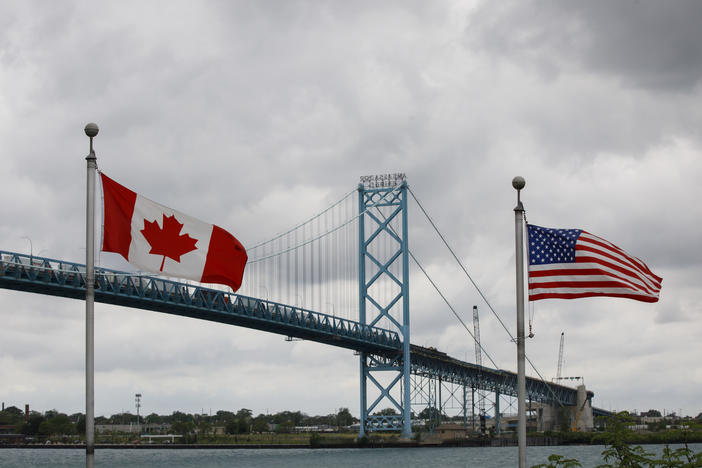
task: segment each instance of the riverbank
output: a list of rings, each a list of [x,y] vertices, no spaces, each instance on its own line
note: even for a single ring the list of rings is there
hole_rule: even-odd
[[[290,441],[286,441],[284,436],[272,443],[263,443],[241,440],[236,443],[228,443],[224,440],[214,441],[204,441],[200,443],[138,443],[133,442],[123,443],[96,443],[96,449],[239,449],[247,450],[262,449],[339,449],[362,448],[405,448],[428,447],[517,447],[518,441],[515,435],[511,433],[498,436],[440,440],[430,437],[418,437],[408,440],[401,439],[396,435],[377,435],[359,440],[350,434],[311,434],[304,438],[291,434]],[[550,432],[527,436],[527,446],[570,446],[605,445],[609,433],[605,432],[579,433],[563,432]],[[633,445],[702,443],[702,432],[683,431],[651,432],[653,433],[627,433],[625,442]],[[29,449],[85,449],[85,443],[67,443],[55,442],[50,444],[42,443],[11,443],[0,444],[0,448]]]

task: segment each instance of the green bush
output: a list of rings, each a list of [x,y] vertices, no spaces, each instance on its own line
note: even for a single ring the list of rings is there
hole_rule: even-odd
[[[624,412],[613,415],[607,421],[607,431],[590,435],[590,444],[605,444],[606,448],[602,453],[605,463],[596,468],[641,468],[648,467],[689,468],[702,467],[702,452],[696,454],[687,446],[688,442],[696,442],[702,440],[702,433],[685,430],[676,430],[663,433],[645,434],[635,433],[628,428],[632,423],[632,419],[628,413]],[[577,460],[564,458],[555,454],[548,457],[549,464],[544,463],[532,466],[532,468],[569,468],[582,466]],[[648,452],[640,445],[630,445],[635,443],[643,444],[650,443],[666,443],[661,459],[655,458],[653,453]],[[570,436],[565,433],[547,433],[548,436],[564,439],[570,442],[577,440],[577,436]],[[684,442],[684,447],[673,450],[667,444]]]

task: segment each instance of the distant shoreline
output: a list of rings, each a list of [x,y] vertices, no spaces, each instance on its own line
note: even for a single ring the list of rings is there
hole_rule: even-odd
[[[395,442],[383,444],[369,444],[362,446],[354,444],[336,444],[313,446],[306,444],[208,444],[97,444],[95,450],[141,450],[158,449],[181,450],[239,450],[284,449],[304,449],[308,450],[327,449],[350,449],[411,448],[432,448],[479,447],[496,448],[517,446],[514,444],[494,444],[482,445],[461,443],[435,444],[419,444],[414,442],[399,443]],[[0,450],[5,449],[85,449],[85,445],[77,444],[1,444]],[[604,446],[604,444],[570,443],[562,443],[558,444],[528,444],[528,446],[543,446],[556,447],[580,445],[585,446]],[[649,443],[640,445],[676,445],[681,442],[672,442],[670,443]]]
[[[362,446],[355,444],[333,444],[314,446],[307,444],[96,444],[95,450],[110,449],[186,449],[243,449],[247,450],[254,449],[329,449],[352,448],[401,448],[431,446],[437,445],[420,445],[415,442],[409,442],[405,443],[395,443],[369,444]],[[15,449],[85,449],[85,444],[5,444],[0,446],[0,450],[12,448]]]
[[[109,443],[96,444],[95,448],[99,450],[107,449],[128,450],[155,449],[181,449],[188,450],[207,449],[226,450],[239,449],[243,450],[262,449],[300,449],[399,448],[434,447],[505,447],[517,445],[517,437],[497,437],[496,438],[439,440],[428,440],[420,442],[416,440],[376,440],[358,444],[355,440],[330,442],[316,441],[311,443],[245,444],[217,444],[207,443],[199,444],[127,443],[123,444]],[[594,433],[585,438],[581,433],[579,437],[537,436],[527,438],[527,446],[605,445],[606,441],[602,434]],[[657,434],[653,437],[642,437],[633,433],[626,440],[627,444],[646,445],[657,445],[695,443],[702,443],[702,432],[691,434]],[[20,444],[6,443],[0,445],[0,449],[85,449],[85,443],[47,444]]]

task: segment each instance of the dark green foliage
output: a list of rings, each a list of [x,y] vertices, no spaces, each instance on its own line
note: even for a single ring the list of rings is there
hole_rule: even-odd
[[[313,447],[319,447],[321,443],[321,438],[320,434],[315,432],[311,434],[310,439],[310,446]]]
[[[260,433],[268,431],[268,420],[269,418],[265,415],[261,414],[253,419],[252,424],[252,431]]]
[[[623,441],[620,443],[618,442],[613,445],[608,446],[602,453],[603,457],[606,462],[614,462],[615,464],[608,463],[600,465],[596,468],[614,468],[618,467],[625,468],[634,468],[653,467],[657,465],[652,458],[653,454],[644,450],[641,446],[630,446]]]
[[[77,434],[85,434],[86,426],[85,416],[81,414],[80,414],[77,419],[75,424],[76,426],[76,430]]]
[[[385,408],[373,414],[375,415],[390,416],[394,415],[398,415],[398,412],[393,408],[388,407],[390,408]]]
[[[702,467],[702,452],[695,454],[689,448],[686,443],[684,447],[673,450],[666,446],[663,451],[662,457],[656,466],[667,467],[674,467],[687,468]]]
[[[635,422],[628,412],[622,412],[609,417],[606,421],[606,432],[591,434],[590,444],[600,444],[605,443],[606,447],[602,453],[605,463],[596,468],[644,468],[648,467],[689,468],[702,467],[702,453],[695,454],[689,448],[687,443],[702,439],[702,434],[698,432],[690,432],[686,430],[680,430],[654,434],[636,434],[628,428]],[[565,459],[558,455],[552,455],[548,458],[549,464],[535,465],[531,468],[574,467],[582,466],[575,459]],[[661,458],[659,459],[639,445],[629,445],[633,443],[661,443],[663,439],[669,439],[665,447]],[[673,450],[667,444],[674,443],[684,441],[685,447]],[[561,439],[568,438],[566,434],[551,433],[545,435],[557,437]]]
[[[39,424],[38,433],[45,436],[60,435],[68,435],[76,433],[75,425],[66,414],[52,414]]]
[[[24,412],[15,406],[11,406],[4,409],[4,411],[0,411],[0,425],[14,425],[19,423],[24,420]]]
[[[336,416],[336,426],[351,426],[354,422],[354,418],[351,414],[348,408],[340,408]]]
[[[576,459],[567,459],[562,456],[555,454],[553,454],[548,457],[549,464],[545,464],[547,463],[532,466],[532,468],[570,468],[583,467]]]
[[[31,412],[28,423],[24,424],[22,431],[23,434],[33,436],[38,434],[40,425],[45,421],[45,417],[41,414],[37,412]]]
[[[440,413],[438,409],[434,407],[430,406],[428,406],[422,410],[418,415],[419,419],[432,420],[438,420],[440,415]]]

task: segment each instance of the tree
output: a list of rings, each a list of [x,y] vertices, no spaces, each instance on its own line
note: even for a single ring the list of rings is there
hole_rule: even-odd
[[[6,407],[5,410],[0,412],[0,425],[11,425],[19,423],[22,421],[24,415],[23,411],[18,408],[14,406]]]
[[[179,411],[174,411],[170,417],[171,421],[174,422],[193,422],[193,417],[191,414],[187,414]]]
[[[75,425],[66,414],[56,414],[47,418],[39,424],[38,433],[44,435],[68,435],[76,433]]]
[[[576,459],[567,459],[562,456],[555,454],[548,456],[549,464],[541,464],[532,466],[531,468],[568,468],[583,467]]]
[[[238,432],[238,423],[236,419],[231,419],[226,423],[225,428],[225,432],[228,434],[237,434]]]
[[[251,410],[246,408],[242,408],[236,413],[236,417],[239,418],[243,418],[247,419],[252,417],[252,412]]]
[[[75,424],[76,432],[79,434],[85,434],[86,432],[86,422],[84,414],[80,414]]]
[[[171,426],[173,431],[178,434],[185,436],[191,433],[195,427],[193,422],[189,421],[176,421]]]
[[[667,444],[664,448],[661,460],[656,460],[655,463],[660,466],[667,467],[698,467],[702,466],[702,452],[696,454],[690,449],[686,442],[685,446],[677,449],[671,449]],[[655,466],[652,463],[651,466]]]
[[[207,435],[212,429],[211,425],[207,420],[203,418],[203,419],[199,421],[198,428],[198,432],[203,435]]]
[[[220,410],[216,412],[216,418],[218,423],[225,425],[231,421],[236,419],[236,414],[230,411],[226,411]]]
[[[354,418],[351,414],[348,408],[340,408],[336,416],[336,424],[339,426],[351,426],[354,422]]]
[[[419,419],[432,420],[439,420],[440,416],[440,413],[438,409],[434,407],[430,406],[429,406],[425,408],[418,414]]]
[[[262,414],[254,418],[253,421],[252,430],[255,432],[268,432],[269,428],[268,427],[268,417]]]
[[[278,427],[277,432],[286,433],[291,433],[295,426],[293,421],[289,420],[279,423]]]
[[[278,424],[282,424],[286,422],[291,422],[293,426],[299,426],[305,418],[309,417],[299,411],[292,412],[290,411],[283,411],[273,415],[273,422]]]
[[[40,413],[32,411],[29,417],[29,421],[24,425],[22,429],[22,433],[26,435],[38,435],[39,431],[40,424],[45,421],[45,417]]]
[[[237,425],[237,433],[242,434],[251,432],[250,431],[252,420],[252,411],[246,408],[242,408],[236,413]]]
[[[128,424],[136,421],[136,415],[132,415],[132,414],[128,412],[123,412],[125,413],[120,413],[112,415],[109,419],[109,424]]]
[[[606,448],[602,453],[604,459],[608,464],[599,465],[598,468],[630,467],[655,466],[650,464],[652,454],[646,451],[639,445],[633,447],[627,444],[626,440],[632,431],[627,427],[632,423],[633,419],[629,413],[625,411],[616,414],[610,417],[607,422],[608,433],[605,439]],[[609,462],[615,462],[615,464],[609,464]]]

